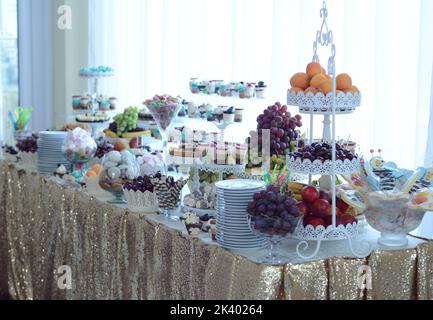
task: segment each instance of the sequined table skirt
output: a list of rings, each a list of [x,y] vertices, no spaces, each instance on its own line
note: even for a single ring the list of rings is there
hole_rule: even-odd
[[[14,299],[287,299],[433,299],[433,245],[429,243],[421,244],[413,249],[394,251],[374,251],[367,259],[332,258],[313,262],[273,266],[258,264],[216,246],[209,245],[141,215],[104,203],[85,195],[82,191],[62,186],[37,174],[18,170],[13,166],[0,161],[0,296],[8,293]],[[364,265],[372,268],[372,289],[360,291],[357,270]],[[70,290],[64,277],[64,269],[60,266],[69,266],[71,275]]]

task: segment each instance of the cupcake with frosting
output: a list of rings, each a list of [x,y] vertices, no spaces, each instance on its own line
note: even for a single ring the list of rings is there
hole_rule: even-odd
[[[226,109],[223,114],[223,118],[224,122],[229,123],[233,123],[235,119],[235,114],[234,107],[229,107],[231,108]]]
[[[220,122],[223,120],[223,108],[220,106],[216,107],[213,111],[213,114],[216,120]]]

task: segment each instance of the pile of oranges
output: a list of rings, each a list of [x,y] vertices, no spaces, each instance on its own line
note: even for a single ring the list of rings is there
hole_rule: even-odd
[[[327,74],[325,69],[317,62],[312,62],[307,65],[306,73],[301,72],[294,74],[290,81],[291,87],[291,91],[298,93],[299,92],[303,92],[306,94],[310,92],[314,94],[314,95],[320,92],[326,95],[332,91],[332,78]],[[358,88],[352,84],[352,79],[347,73],[341,73],[336,78],[336,95],[341,92],[354,94],[359,92]]]

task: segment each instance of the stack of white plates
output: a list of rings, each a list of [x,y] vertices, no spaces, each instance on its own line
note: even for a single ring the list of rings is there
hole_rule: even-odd
[[[246,249],[259,248],[265,246],[267,242],[266,239],[256,235],[251,230],[248,222],[246,208],[247,210],[248,203],[252,201],[254,193],[259,192],[265,188],[264,182],[253,180],[247,180],[238,179],[234,180],[229,180],[221,181],[216,183],[217,204],[216,231],[216,238],[218,243],[222,246],[229,249]]]
[[[59,164],[64,165],[69,171],[71,164],[64,156],[61,149],[64,142],[66,138],[67,132],[46,131],[48,132],[40,132],[38,142],[38,160],[37,164],[39,173],[48,174],[53,174],[57,168]]]

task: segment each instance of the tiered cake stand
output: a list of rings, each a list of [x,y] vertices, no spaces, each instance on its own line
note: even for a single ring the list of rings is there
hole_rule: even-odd
[[[89,81],[89,85],[92,89],[91,93],[92,101],[92,110],[90,111],[94,112],[98,111],[98,104],[96,100],[97,98],[100,94],[100,80],[106,78],[115,76],[114,72],[93,72],[95,73],[89,72],[79,72],[79,76],[88,80]]]
[[[301,92],[297,94],[289,90],[288,95],[288,105],[299,107],[299,112],[310,115],[310,145],[313,141],[313,119],[315,115],[324,115],[324,121],[323,140],[332,144],[332,159],[324,162],[296,159],[287,155],[287,168],[293,172],[310,175],[310,184],[312,174],[319,174],[330,178],[329,186],[332,192],[332,224],[326,228],[322,226],[315,228],[308,224],[305,228],[301,222],[292,237],[303,240],[297,244],[297,254],[304,259],[314,258],[319,252],[322,241],[347,239],[352,254],[357,257],[365,257],[370,253],[371,247],[367,242],[361,242],[363,249],[360,253],[353,248],[352,239],[358,232],[357,223],[336,226],[336,175],[359,171],[359,163],[358,159],[341,161],[336,161],[336,140],[335,127],[337,115],[352,113],[360,106],[361,94],[342,93],[336,94],[336,73],[335,60],[336,48],[333,42],[333,33],[328,28],[327,22],[328,12],[325,1],[319,15],[323,19],[321,29],[317,32],[314,44],[314,51],[313,62],[319,62],[319,57],[317,51],[318,45],[331,48],[331,54],[328,60],[328,72],[333,81],[333,92],[326,95],[319,93],[315,95],[309,93],[305,94]],[[307,240],[316,241],[316,249],[309,255],[304,254],[309,246]]]

